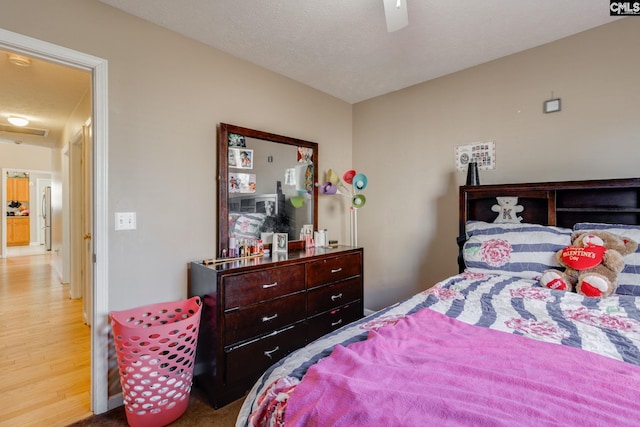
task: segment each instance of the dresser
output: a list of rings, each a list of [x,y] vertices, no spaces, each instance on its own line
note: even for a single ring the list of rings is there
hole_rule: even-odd
[[[281,358],[319,337],[363,317],[363,248],[340,247],[336,248],[318,248],[284,254],[275,253],[269,258],[262,257],[206,266],[203,261],[189,263],[189,296],[201,296],[203,303],[194,377],[196,385],[205,390],[213,407],[219,408],[243,396],[266,369]]]

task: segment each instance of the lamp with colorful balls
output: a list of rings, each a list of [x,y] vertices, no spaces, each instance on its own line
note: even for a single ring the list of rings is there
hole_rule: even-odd
[[[351,246],[357,246],[357,209],[362,208],[366,203],[366,197],[359,192],[363,190],[368,186],[368,180],[365,174],[359,173],[352,169],[346,171],[342,176],[342,181],[332,169],[329,169],[326,174],[326,181],[320,187],[320,193],[327,195],[341,195],[350,199],[350,213],[351,231],[350,236]]]

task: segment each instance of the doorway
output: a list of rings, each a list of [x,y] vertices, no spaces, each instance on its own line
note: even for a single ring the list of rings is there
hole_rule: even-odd
[[[8,31],[0,28],[0,48],[64,65],[89,71],[92,75],[91,87],[92,95],[92,136],[91,140],[92,164],[92,241],[92,256],[93,266],[91,278],[92,290],[91,304],[93,309],[91,315],[91,410],[98,414],[108,410],[108,335],[108,254],[107,185],[108,158],[107,151],[108,106],[107,101],[107,61],[97,57]]]
[[[20,202],[20,208],[11,208],[12,197],[7,191],[3,191],[4,195],[1,199],[4,207],[0,212],[3,218],[4,228],[0,227],[2,238],[2,244],[0,244],[0,255],[4,257],[26,256],[43,254],[47,252],[47,248],[45,240],[42,197],[46,187],[51,185],[51,170],[18,169],[2,167],[2,174],[5,179],[0,180],[4,188],[8,190],[6,182],[12,177],[20,176],[30,184],[25,186],[28,190],[25,195],[25,201]],[[0,153],[2,153],[2,162],[4,166],[12,164],[13,158],[12,153],[25,151],[28,158],[34,157],[45,158],[51,156],[51,150],[44,147],[26,147],[20,144],[7,151],[3,151],[4,146],[0,145]],[[10,242],[8,221],[16,216],[20,215],[20,220],[28,223],[26,240],[18,244]]]
[[[47,119],[51,124],[51,137],[32,140],[23,137],[25,128],[12,129],[11,140],[5,140],[0,146],[0,162],[9,168],[2,168],[3,204],[6,210],[7,233],[3,233],[4,253],[6,260],[1,260],[0,273],[5,278],[0,285],[3,295],[1,312],[8,316],[3,322],[10,329],[30,338],[18,344],[4,333],[0,348],[22,348],[25,357],[19,358],[12,352],[11,365],[25,372],[35,373],[28,380],[28,384],[11,382],[8,372],[1,374],[2,382],[12,386],[10,393],[5,386],[0,393],[2,398],[17,409],[1,416],[10,423],[21,424],[31,416],[42,415],[42,411],[54,406],[60,410],[61,422],[74,421],[74,417],[86,416],[91,407],[90,392],[91,328],[83,302],[91,301],[91,292],[82,293],[83,287],[81,270],[83,266],[67,247],[82,247],[81,237],[64,240],[59,237],[74,231],[63,229],[61,218],[69,215],[74,203],[80,205],[92,195],[70,189],[69,183],[78,183],[81,189],[84,176],[75,170],[81,170],[81,160],[76,160],[79,166],[61,168],[61,164],[73,163],[73,159],[61,155],[60,143],[66,138],[55,131],[63,126],[74,128],[74,116],[91,117],[90,102],[79,102],[77,97],[87,98],[91,90],[91,74],[87,71],[73,70],[65,66],[23,56],[30,61],[29,69],[13,69],[5,64],[4,83],[14,89],[15,95],[5,96],[3,109],[29,118],[32,129]],[[46,106],[51,93],[68,93],[69,102],[57,102],[51,110]],[[30,399],[34,388],[48,398]],[[21,405],[16,402],[36,400],[40,405]],[[38,91],[40,99],[32,99],[29,95],[33,89]],[[72,142],[81,145],[89,141],[76,137]],[[50,369],[51,374],[44,377],[36,373]],[[56,198],[50,196],[52,187],[58,189]],[[46,74],[46,85],[41,84],[40,74]],[[15,312],[24,313],[16,324]],[[40,358],[31,355],[45,352],[48,356]],[[3,60],[12,53],[1,50]],[[81,272],[69,277],[65,270]],[[44,231],[44,207],[48,207]],[[44,166],[47,170],[24,169]],[[62,86],[58,84],[61,79],[66,83]],[[66,360],[74,361],[66,366]]]

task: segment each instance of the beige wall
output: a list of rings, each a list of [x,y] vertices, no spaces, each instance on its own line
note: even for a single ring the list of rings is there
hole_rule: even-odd
[[[182,298],[187,295],[187,263],[193,260],[214,257],[216,245],[216,204],[215,191],[216,127],[221,121],[318,142],[320,146],[320,165],[331,163],[329,159],[340,158],[345,166],[351,164],[352,114],[351,105],[221,52],[126,14],[93,0],[25,0],[3,4],[0,20],[0,27],[108,60],[109,131],[108,216],[110,220],[109,247],[109,309],[113,310]],[[137,231],[113,232],[113,212],[137,212]],[[321,201],[320,226],[332,229],[336,220],[325,214],[327,202]]]
[[[20,145],[10,142],[6,142],[0,143],[0,169],[5,168],[24,170],[50,171],[52,162],[51,153],[51,149],[42,147],[20,144]]]
[[[637,43],[640,38],[640,21],[631,17],[568,38],[355,105],[354,110],[354,166],[369,176],[368,200],[359,217],[359,243],[365,245],[366,307],[378,308],[430,286],[457,271],[457,246],[458,186],[465,183],[466,174],[455,171],[454,152],[456,145],[491,140],[496,144],[496,170],[480,172],[481,184],[640,176],[640,85],[638,81],[640,62]],[[542,114],[543,100],[551,98],[552,93],[562,99],[562,112]]]
[[[480,174],[484,183],[636,176],[639,96],[636,77],[640,62],[634,42],[640,38],[639,21],[629,18],[544,46],[352,106],[324,94],[96,2],[80,0],[27,0],[3,5],[0,27],[109,60],[109,219],[117,211],[135,211],[138,215],[138,231],[109,233],[109,280],[110,310],[186,296],[186,262],[213,256],[215,249],[215,125],[226,122],[320,142],[320,172],[332,167],[340,172],[352,166],[368,175],[367,204],[359,213],[359,243],[365,247],[365,306],[375,309],[422,289],[456,271],[457,189],[465,175],[454,171],[454,146],[482,140],[495,140],[497,151],[497,170]],[[348,240],[348,213],[340,198],[320,197],[320,226],[342,241]],[[562,98],[563,112],[547,115],[541,114],[542,102],[553,94]]]

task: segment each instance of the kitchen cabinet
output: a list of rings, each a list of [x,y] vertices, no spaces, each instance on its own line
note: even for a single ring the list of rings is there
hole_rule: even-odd
[[[7,178],[7,194],[6,201],[12,201],[29,202],[29,178],[14,178]]]
[[[30,218],[27,216],[23,217],[7,217],[7,246],[11,246],[30,245]]]

